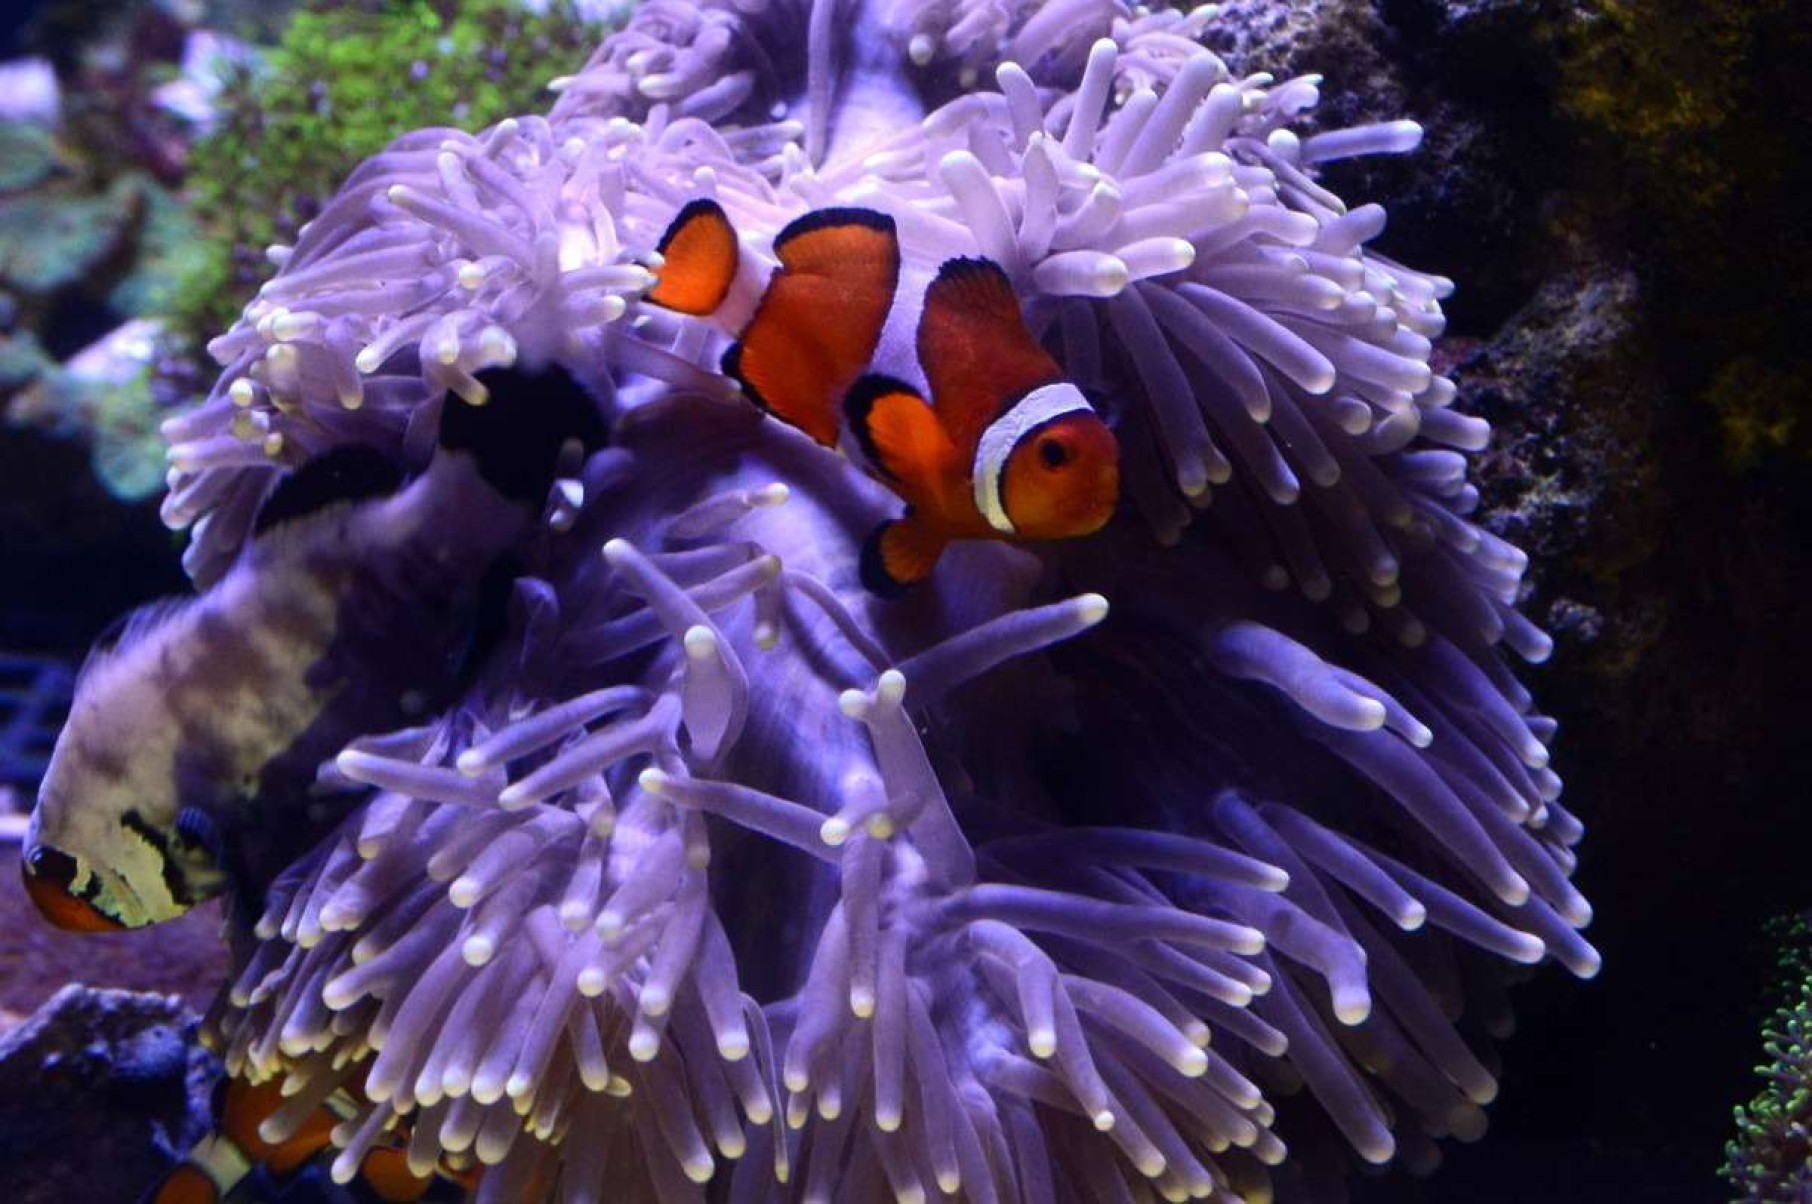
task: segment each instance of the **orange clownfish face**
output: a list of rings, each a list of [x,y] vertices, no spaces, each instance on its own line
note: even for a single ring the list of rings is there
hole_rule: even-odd
[[[1036,389],[1001,416],[984,432],[975,460],[974,481],[976,506],[993,529],[1012,538],[1036,540],[1069,538],[1092,534],[1108,522],[1119,497],[1118,445],[1114,435],[1088,405],[1075,385],[1059,382]]]

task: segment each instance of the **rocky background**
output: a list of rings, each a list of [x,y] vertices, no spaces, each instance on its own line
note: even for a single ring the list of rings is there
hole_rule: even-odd
[[[1502,1052],[1507,1069],[1488,1135],[1477,1147],[1448,1146],[1445,1168],[1425,1183],[1395,1173],[1357,1192],[1367,1201],[1710,1200],[1733,1194],[1715,1178],[1734,1105],[1753,1094],[1764,998],[1776,953],[1764,921],[1809,905],[1800,671],[1811,661],[1812,353],[1798,328],[1812,281],[1812,222],[1800,201],[1812,178],[1803,132],[1812,126],[1812,82],[1796,65],[1812,54],[1812,13],[1791,0],[1704,4],[1662,0],[1345,0],[1287,4],[1234,0],[1222,49],[1251,70],[1319,70],[1342,117],[1409,113],[1430,131],[1420,153],[1339,182],[1341,195],[1383,200],[1393,216],[1382,250],[1458,280],[1444,349],[1467,408],[1490,419],[1497,433],[1476,474],[1494,528],[1531,554],[1528,611],[1557,637],[1553,659],[1530,676],[1537,698],[1563,721],[1555,763],[1589,829],[1578,882],[1598,910],[1591,935],[1607,957],[1600,980],[1584,985],[1541,974],[1515,994],[1519,1031]]]
[[[1607,962],[1596,983],[1539,973],[1515,995],[1519,1024],[1486,1140],[1448,1148],[1445,1167],[1427,1182],[1394,1173],[1355,1186],[1361,1202],[1702,1201],[1729,1194],[1716,1179],[1733,1107],[1753,1094],[1767,979],[1775,957],[1763,921],[1812,904],[1799,756],[1805,742],[1802,665],[1811,663],[1812,343],[1799,328],[1812,287],[1812,158],[1802,141],[1812,122],[1812,15],[1796,0],[1230,0],[1209,42],[1239,69],[1323,73],[1330,120],[1415,116],[1429,131],[1418,155],[1345,171],[1335,190],[1390,207],[1384,252],[1459,281],[1444,348],[1468,409],[1492,420],[1497,438],[1477,470],[1493,527],[1531,553],[1529,612],[1557,636],[1552,662],[1531,674],[1537,696],[1564,724],[1556,759],[1573,807],[1590,824],[1579,882],[1599,911],[1592,933]],[[0,651],[73,653],[119,609],[180,586],[174,547],[147,501],[123,503],[83,444],[93,424],[0,424]],[[0,960],[6,1007],[21,1010],[53,991],[65,970],[20,956]],[[0,1099],[20,1063],[43,1065],[42,1038],[0,1043]],[[32,925],[10,901],[5,925]]]

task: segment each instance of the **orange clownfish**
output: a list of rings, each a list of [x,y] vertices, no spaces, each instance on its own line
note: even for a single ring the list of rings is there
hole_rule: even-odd
[[[1092,534],[1109,520],[1118,501],[1118,448],[1114,435],[1028,331],[1006,272],[986,258],[951,258],[930,275],[904,266],[893,218],[864,208],[814,210],[790,223],[773,242],[778,266],[767,274],[741,254],[736,233],[718,203],[701,198],[684,207],[659,243],[660,267],[648,300],[670,310],[711,320],[739,338],[724,356],[724,369],[757,405],[827,447],[840,448],[906,502],[905,514],[876,528],[862,551],[862,582],[875,593],[891,595],[928,576],[948,542],[961,539],[1043,540]]]
[[[226,1078],[217,1085],[214,1106],[217,1127],[143,1197],[141,1204],[218,1204],[230,1200],[263,1200],[279,1192],[281,1186],[332,1149],[332,1133],[338,1117],[328,1104],[310,1114],[290,1137],[277,1144],[264,1139],[259,1126],[286,1102],[275,1081],[254,1085],[237,1078]],[[464,1199],[476,1184],[470,1175],[451,1179],[435,1173],[420,1177],[409,1168],[405,1149],[399,1144],[379,1144],[365,1154],[349,1190],[352,1198],[383,1204],[413,1204]]]

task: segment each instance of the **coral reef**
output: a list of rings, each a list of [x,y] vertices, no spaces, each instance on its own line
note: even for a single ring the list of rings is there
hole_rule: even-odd
[[[208,1099],[219,1063],[194,1042],[198,1019],[178,999],[68,985],[23,1024],[0,1037],[0,1194],[21,1204],[136,1199],[144,1186],[209,1129]]]
[[[1596,972],[1585,901],[1569,884],[1579,830],[1546,763],[1551,733],[1499,650],[1539,661],[1549,641],[1514,609],[1525,557],[1475,523],[1466,459],[1489,435],[1428,363],[1449,284],[1377,253],[1383,209],[1343,202],[1317,179],[1327,164],[1414,149],[1422,131],[1404,120],[1315,130],[1317,79],[1237,75],[1197,44],[1210,12],[1129,14],[1110,4],[876,5],[851,35],[803,21],[804,9],[648,4],[562,90],[551,117],[407,135],[354,172],[213,352],[227,369],[202,408],[173,422],[168,521],[193,528],[186,564],[203,586],[219,576],[276,476],[320,449],[355,440],[418,458],[439,406],[483,404],[485,368],[558,359],[594,387],[613,423],[613,447],[560,483],[494,666],[457,708],[418,730],[372,735],[340,756],[330,779],[377,793],[272,888],[253,952],[214,1017],[235,1072],[284,1079],[306,1101],[359,1081],[370,1104],[343,1132],[342,1173],[391,1124],[409,1129],[411,1166],[485,1164],[480,1198],[508,1199],[535,1182],[569,1200],[601,1194],[763,1198],[780,1179],[808,1198],[961,1190],[974,1199],[1086,1198],[1325,1194],[1342,1144],[1366,1161],[1431,1165],[1438,1137],[1476,1138],[1497,1085],[1482,1049],[1505,1024],[1492,959]],[[1035,330],[1118,425],[1129,506],[1099,538],[1050,548],[964,547],[907,601],[882,604],[855,584],[855,554],[884,504],[873,484],[749,410],[715,372],[720,338],[639,303],[645,254],[682,201],[703,192],[762,234],[812,206],[867,204],[893,216],[909,260],[988,254],[1014,277]]]
[[[1808,181],[1799,135],[1812,115],[1812,100],[1782,72],[1812,48],[1812,34],[1799,7],[1788,0],[1694,5],[1673,2],[1642,6],[1607,0],[1593,7],[1596,20],[1574,31],[1562,99],[1585,132],[1617,198],[1617,215],[1631,226],[1629,238],[1651,261],[1660,317],[1679,344],[1688,384],[1715,412],[1725,455],[1733,466],[1746,469],[1781,451],[1802,461],[1811,445],[1812,371],[1788,316],[1803,309],[1812,254],[1812,225],[1793,199]],[[1769,235],[1764,239],[1706,237],[1722,215],[1737,209]],[[1762,291],[1754,281],[1779,282]]]

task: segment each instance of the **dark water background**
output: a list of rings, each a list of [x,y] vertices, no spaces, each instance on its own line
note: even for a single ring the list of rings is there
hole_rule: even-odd
[[[1606,959],[1598,980],[1582,984],[1550,966],[1513,994],[1519,1030],[1501,1049],[1505,1070],[1486,1139],[1473,1147],[1446,1143],[1444,1168],[1428,1182],[1394,1173],[1356,1187],[1365,1204],[1561,1201],[1697,1202],[1728,1198],[1715,1176],[1735,1105],[1755,1092],[1763,989],[1774,954],[1759,932],[1765,918],[1812,906],[1812,799],[1807,773],[1812,580],[1807,568],[1812,492],[1805,458],[1789,454],[1733,474],[1717,465],[1718,432],[1710,410],[1658,396],[1651,457],[1664,510],[1653,554],[1618,570],[1622,593],[1650,598],[1663,620],[1635,665],[1615,674],[1584,672],[1564,641],[1553,663],[1525,674],[1540,702],[1563,722],[1554,758],[1572,808],[1588,824],[1578,881],[1598,913],[1589,934]],[[82,449],[41,437],[0,435],[0,646],[76,651],[120,610],[182,588],[175,547],[149,505],[123,512],[97,493]],[[1718,360],[1716,345],[1664,339],[1654,368],[1683,394]],[[22,534],[7,518],[25,497],[58,499],[72,523],[54,538]],[[1645,303],[1657,330],[1679,329],[1693,299],[1657,285]],[[0,5],[0,55],[14,56],[28,4]],[[1779,231],[1737,217],[1704,237],[1763,243]],[[1385,248],[1411,262],[1446,271],[1443,261],[1418,252],[1400,217]],[[1809,195],[1803,158],[1767,185]],[[80,344],[85,315],[71,314],[72,342]],[[1444,228],[1425,235],[1433,242],[1465,236]]]

